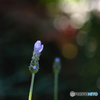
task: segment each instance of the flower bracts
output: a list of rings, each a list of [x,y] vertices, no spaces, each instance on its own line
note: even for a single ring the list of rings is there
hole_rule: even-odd
[[[37,73],[39,69],[39,58],[44,46],[42,44],[41,46],[41,41],[38,40],[34,45],[34,49],[32,59],[30,64],[29,69],[31,72],[32,73]]]

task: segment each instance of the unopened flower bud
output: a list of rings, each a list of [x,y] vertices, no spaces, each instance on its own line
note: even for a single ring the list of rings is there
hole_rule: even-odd
[[[58,57],[56,57],[55,60],[55,62],[60,62],[60,58]]]
[[[60,58],[58,57],[57,56],[54,60],[53,69],[54,73],[59,73],[61,69]]]
[[[34,45],[34,52],[37,53],[41,53],[43,49],[43,47],[45,46],[41,45],[41,41],[38,40]]]

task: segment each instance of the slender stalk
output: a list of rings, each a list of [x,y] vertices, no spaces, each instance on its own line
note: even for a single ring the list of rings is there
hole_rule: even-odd
[[[54,100],[58,100],[58,73],[55,73],[54,76]]]
[[[33,72],[32,75],[30,88],[29,96],[28,100],[32,100],[32,93],[33,89],[34,81],[35,74]]]

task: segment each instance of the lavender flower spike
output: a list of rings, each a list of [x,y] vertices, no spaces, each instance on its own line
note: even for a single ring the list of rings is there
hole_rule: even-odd
[[[41,53],[43,49],[43,47],[45,46],[41,45],[41,41],[38,40],[34,45],[34,52],[37,53]]]

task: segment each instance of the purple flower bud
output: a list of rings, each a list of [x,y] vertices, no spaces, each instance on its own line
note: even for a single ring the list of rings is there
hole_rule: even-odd
[[[60,58],[58,57],[56,57],[55,60],[55,62],[60,62]]]
[[[41,41],[38,40],[34,45],[34,52],[37,53],[41,53],[43,49],[43,47],[45,46],[41,45]]]
[[[35,65],[34,64],[33,69],[36,69],[37,66]]]
[[[27,67],[30,68],[30,66]]]
[[[53,69],[54,73],[59,73],[61,69],[61,62],[59,57],[56,57],[54,60]]]

